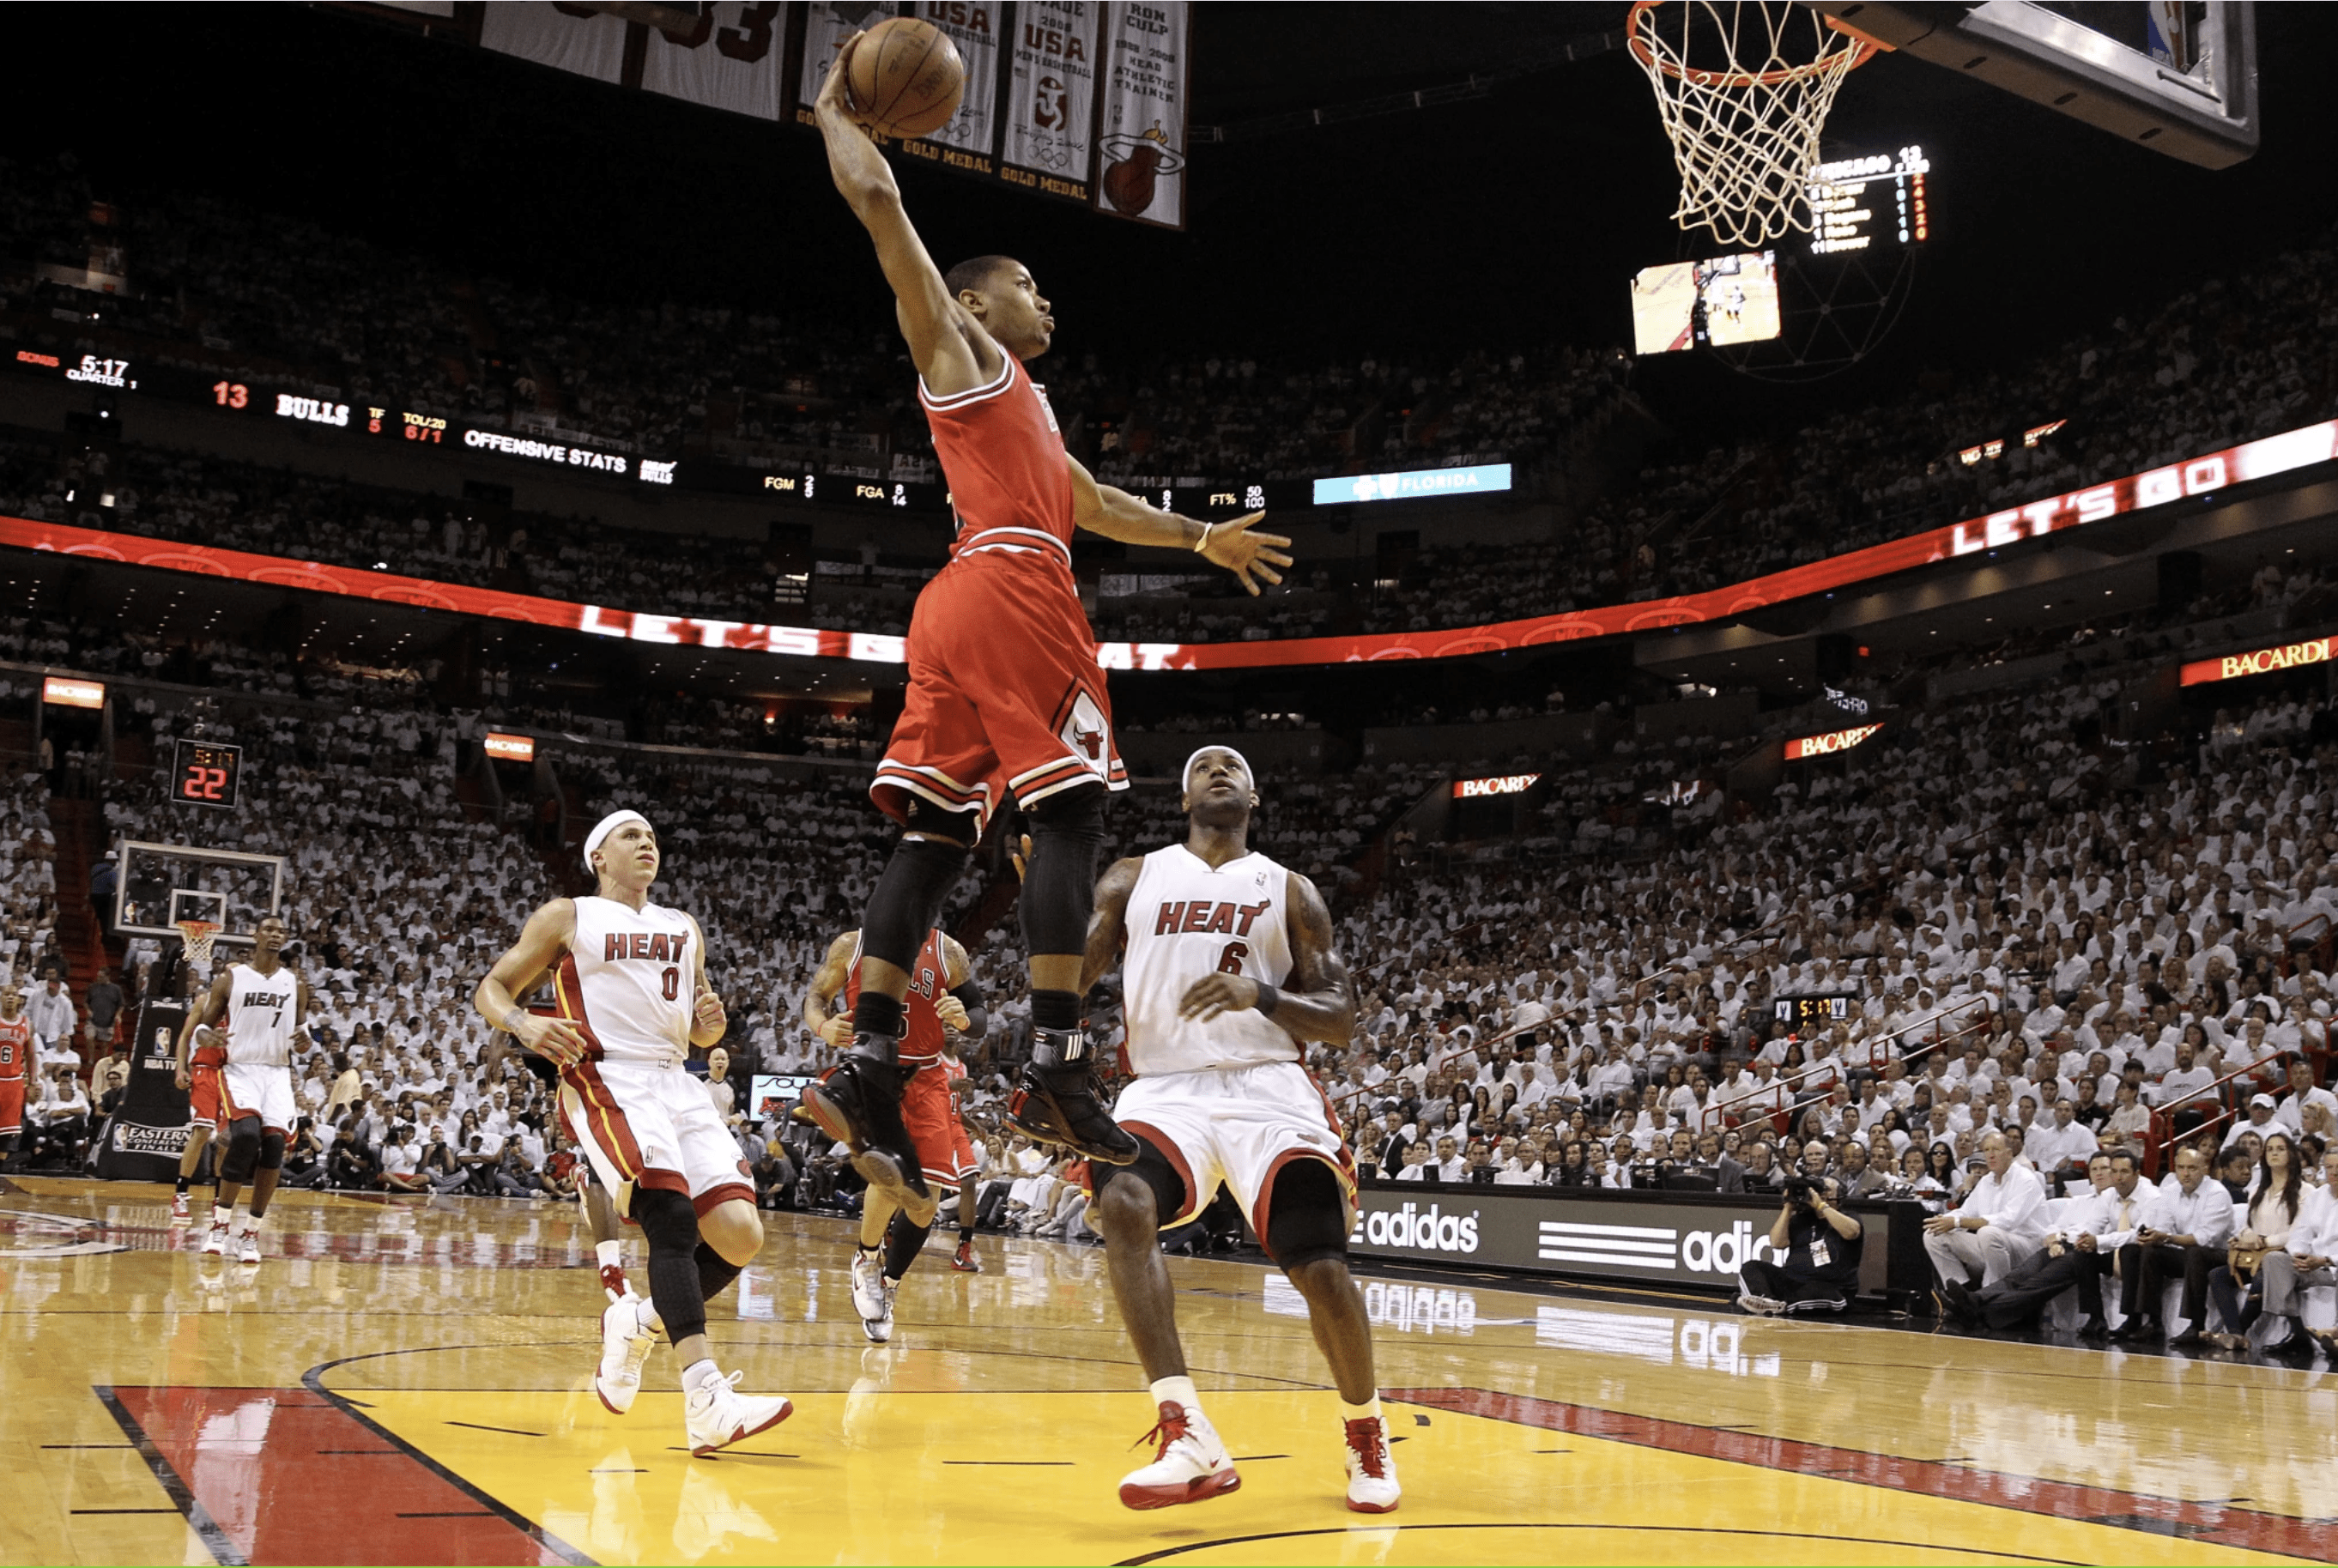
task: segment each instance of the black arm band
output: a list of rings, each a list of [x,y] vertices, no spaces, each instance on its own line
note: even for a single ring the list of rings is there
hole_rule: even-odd
[[[978,1040],[987,1036],[989,1021],[984,995],[978,982],[970,977],[949,992],[967,1010],[968,1024],[962,1033],[969,1038]]]
[[[1253,1008],[1271,1020],[1273,1016],[1282,1000],[1279,991],[1273,986],[1263,982],[1258,982],[1258,998]]]

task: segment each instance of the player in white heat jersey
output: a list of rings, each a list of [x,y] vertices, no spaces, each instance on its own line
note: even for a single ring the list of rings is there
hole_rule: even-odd
[[[1200,1501],[1237,1488],[1236,1469],[1200,1406],[1175,1328],[1173,1287],[1156,1239],[1160,1230],[1190,1222],[1225,1186],[1242,1206],[1268,1253],[1307,1300],[1314,1337],[1329,1361],[1342,1401],[1348,1506],[1367,1514],[1393,1511],[1400,1496],[1380,1407],[1369,1319],[1347,1266],[1356,1168],[1321,1090],[1301,1063],[1301,1039],[1346,1044],[1353,1029],[1354,1000],[1347,971],[1333,948],[1331,915],[1311,880],[1248,848],[1250,819],[1259,802],[1247,760],[1231,748],[1211,746],[1189,758],[1183,779],[1190,829],[1185,842],[1115,864],[1101,880],[1083,968],[1084,986],[1094,985],[1122,955],[1127,1063],[1136,1080],[1121,1093],[1113,1116],[1143,1147],[1134,1165],[1102,1169],[1089,1218],[1105,1237],[1112,1286],[1157,1403],[1156,1458],[1122,1481],[1120,1500],[1135,1509]]]
[[[251,1183],[250,1209],[231,1245],[240,1262],[257,1265],[260,1259],[257,1235],[279,1180],[286,1142],[297,1116],[290,1067],[292,1047],[309,1044],[302,1023],[309,996],[308,985],[280,957],[290,935],[284,920],[271,915],[258,923],[250,961],[224,967],[195,1002],[183,1026],[178,1055],[184,1062],[190,1045],[226,1055],[219,1070],[218,1113],[227,1132],[217,1171],[212,1224],[202,1251],[212,1255],[228,1252],[234,1203],[244,1182]]]
[[[742,1396],[714,1365],[706,1336],[706,1300],[730,1285],[761,1249],[764,1233],[745,1165],[700,1080],[683,1070],[691,1047],[712,1047],[728,1028],[722,1002],[706,985],[702,934],[692,916],[648,900],[662,861],[654,828],[641,813],[623,809],[604,818],[584,839],[584,860],[597,880],[595,896],[552,900],[532,915],[518,941],[476,988],[475,1007],[494,1024],[560,1069],[562,1111],[617,1210],[640,1226],[648,1247],[649,1303],[626,1296],[603,1312],[604,1351],[594,1389],[610,1411],[624,1415],[638,1391],[643,1363],[662,1330],[681,1361],[688,1447],[702,1457],[779,1423],[793,1409],[785,1397]],[[550,975],[555,1006],[551,1016],[533,1013],[516,1001]]]

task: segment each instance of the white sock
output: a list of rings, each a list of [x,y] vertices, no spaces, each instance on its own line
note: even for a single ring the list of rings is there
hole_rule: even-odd
[[[725,1381],[722,1376],[711,1357],[698,1360],[683,1369],[681,1375],[682,1386],[685,1392]]]
[[[1380,1419],[1382,1414],[1380,1398],[1376,1392],[1365,1404],[1351,1405],[1342,1398],[1341,1404],[1343,1422],[1365,1419]]]
[[[595,1242],[594,1250],[598,1267],[623,1267],[623,1240],[614,1239]]]
[[[643,1333],[653,1335],[662,1334],[664,1327],[655,1309],[653,1300],[647,1298],[636,1298],[635,1310],[638,1326]]]
[[[1156,1404],[1175,1403],[1189,1413],[1200,1414],[1200,1407],[1197,1390],[1190,1376],[1177,1376],[1154,1380],[1150,1387],[1151,1396]]]
[[[233,1218],[232,1207],[220,1205],[215,1201],[212,1207],[212,1221],[214,1226],[224,1229],[231,1225]]]
[[[260,1228],[262,1221],[262,1215],[247,1212],[241,1230],[245,1234],[255,1234]]]

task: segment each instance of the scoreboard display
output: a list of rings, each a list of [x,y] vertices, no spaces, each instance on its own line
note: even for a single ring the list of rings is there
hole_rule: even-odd
[[[181,803],[231,809],[237,803],[240,785],[241,748],[234,745],[182,739],[176,740],[173,768],[172,799]]]
[[[1823,162],[1812,170],[1806,191],[1812,216],[1811,253],[1820,256],[1918,244],[1929,239],[1930,230],[1927,181],[1931,167],[1920,145],[1911,144],[1891,153]]]
[[[1773,1017],[1798,1033],[1806,1028],[1822,1026],[1849,1020],[1859,1008],[1860,994],[1855,992],[1782,996],[1773,999]]]

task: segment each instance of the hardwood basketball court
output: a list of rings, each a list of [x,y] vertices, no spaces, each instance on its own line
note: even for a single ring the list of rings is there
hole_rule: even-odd
[[[1094,1250],[984,1238],[985,1274],[952,1274],[938,1242],[903,1285],[893,1346],[867,1347],[846,1296],[849,1228],[837,1219],[772,1215],[769,1245],[712,1319],[723,1362],[798,1403],[792,1420],[716,1460],[690,1459],[663,1350],[631,1415],[611,1416],[589,1392],[602,1299],[573,1206],[285,1194],[257,1269],[203,1256],[168,1220],[166,1187],[24,1179],[0,1197],[7,1396],[0,1405],[0,1450],[20,1484],[0,1522],[6,1562],[294,1563],[1822,1563],[2338,1561],[2338,1383],[2304,1371],[1743,1317],[1704,1303],[1517,1292],[1489,1282],[1367,1281],[1406,1495],[1400,1514],[1371,1520],[1343,1509],[1336,1412],[1295,1294],[1257,1265],[1173,1259],[1194,1373],[1242,1466],[1242,1491],[1194,1507],[1131,1514],[1114,1494],[1151,1416]]]

